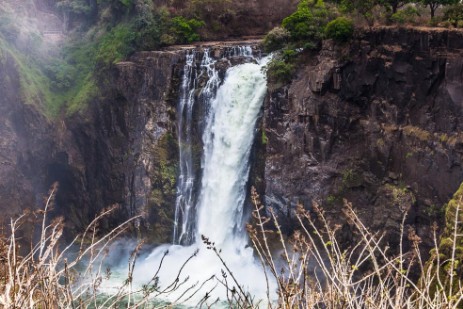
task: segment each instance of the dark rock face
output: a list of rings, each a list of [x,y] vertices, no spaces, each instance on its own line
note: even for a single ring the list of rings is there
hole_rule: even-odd
[[[87,111],[51,121],[45,118],[35,105],[25,105],[20,97],[21,89],[20,81],[12,56],[1,62],[0,85],[3,95],[0,99],[0,159],[0,195],[4,201],[4,219],[19,213],[22,209],[42,205],[42,200],[53,183],[57,182],[59,186],[53,215],[61,215],[65,218],[68,235],[72,235],[86,227],[101,210],[115,204],[120,205],[119,210],[102,224],[102,231],[113,227],[129,217],[142,214],[142,218],[135,224],[133,232],[148,238],[152,242],[167,242],[171,241],[175,206],[178,159],[177,126],[176,108],[180,80],[185,59],[186,48],[172,51],[142,52],[133,55],[129,61],[120,63],[108,74],[102,77],[101,94],[89,104]],[[200,166],[201,132],[200,128],[204,117],[204,107],[199,106],[195,112],[196,133],[197,165]],[[226,53],[233,51],[227,44],[201,47],[210,49],[213,56],[219,59]],[[230,64],[226,61],[217,61],[217,67],[222,77]],[[203,53],[198,52],[199,62]],[[243,61],[235,57],[232,61]]]
[[[79,171],[82,178],[82,186],[81,191],[86,193],[85,205],[89,205],[93,213],[113,204],[120,204],[121,209],[112,222],[108,222],[108,226],[129,217],[143,213],[142,219],[135,226],[152,241],[167,242],[171,235],[173,212],[175,201],[178,152],[176,139],[175,104],[170,101],[171,85],[175,82],[174,73],[174,66],[183,60],[183,52],[143,52],[135,55],[127,62],[120,63],[112,74],[103,98],[95,102],[84,115],[78,115],[68,120],[69,139],[75,145],[83,163]],[[71,211],[76,208],[72,200],[67,200],[62,202]],[[88,213],[83,218],[91,218],[94,214]]]
[[[265,169],[265,203],[279,210],[281,219],[289,231],[293,227],[292,209],[297,201],[310,208],[312,201],[317,201],[334,218],[339,221],[343,198],[350,200],[366,224],[376,230],[385,228],[390,234],[388,241],[392,244],[397,244],[400,221],[404,211],[408,210],[407,224],[415,228],[426,244],[430,245],[429,226],[435,220],[442,222],[442,205],[449,200],[463,179],[462,156],[463,82],[463,63],[460,56],[463,51],[463,33],[456,31],[435,31],[383,28],[358,35],[349,46],[336,46],[331,42],[324,42],[321,53],[302,55],[306,58],[289,85],[271,91],[265,106],[264,125],[267,137]]]
[[[65,217],[69,234],[80,231],[104,208],[117,204],[121,206],[116,214],[104,223],[103,229],[112,227],[128,217],[143,213],[143,218],[138,225],[141,232],[153,241],[167,241],[171,235],[176,176],[176,169],[178,152],[175,134],[175,103],[171,105],[171,85],[175,83],[174,66],[184,59],[183,52],[154,52],[137,54],[128,62],[122,63],[107,77],[108,81],[98,99],[94,100],[85,112],[51,122],[33,105],[26,105],[20,96],[21,90],[20,78],[15,68],[16,64],[11,56],[5,56],[0,64],[0,87],[2,95],[0,99],[0,164],[0,195],[2,199],[2,218],[7,220],[24,209],[42,205],[42,200],[53,183],[58,182],[59,186],[54,213]]]
[[[20,78],[16,69],[16,64],[13,58],[5,52],[0,59],[0,113],[1,117],[0,126],[0,196],[2,200],[0,208],[2,214],[0,218],[6,219],[21,212],[25,208],[33,206],[41,198],[37,194],[48,191],[45,168],[53,154],[55,143],[50,137],[51,125],[45,117],[32,106],[22,103]]]

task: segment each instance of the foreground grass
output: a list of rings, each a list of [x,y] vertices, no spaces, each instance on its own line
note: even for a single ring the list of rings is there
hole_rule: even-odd
[[[233,269],[229,269],[218,248],[204,236],[203,241],[217,256],[224,265],[223,278],[215,278],[220,282],[224,282],[230,293],[226,305],[235,308],[453,308],[463,308],[463,288],[461,274],[461,254],[459,247],[462,241],[461,224],[463,197],[457,192],[448,209],[448,221],[443,238],[439,240],[434,228],[435,247],[430,261],[423,261],[420,249],[420,239],[411,229],[406,235],[413,248],[406,253],[403,249],[406,213],[402,222],[402,231],[398,253],[390,253],[383,241],[384,234],[371,233],[359,219],[351,205],[346,201],[344,207],[344,214],[359,241],[343,249],[337,238],[339,226],[330,224],[323,211],[317,204],[313,205],[313,215],[299,205],[297,213],[300,229],[288,240],[283,238],[277,218],[270,208],[265,214],[257,193],[252,191],[252,200],[255,206],[253,224],[248,225],[249,236],[266,274],[267,281],[276,280],[278,300],[257,303],[234,278]],[[166,287],[160,288],[157,276],[162,264],[155,266],[153,279],[140,290],[132,289],[133,273],[141,242],[133,251],[127,262],[129,271],[126,279],[112,295],[102,295],[100,289],[101,284],[111,276],[111,271],[103,267],[110,243],[128,229],[135,218],[130,219],[102,237],[98,237],[98,223],[115,209],[104,210],[89,226],[86,231],[63,249],[60,239],[63,231],[63,220],[58,218],[49,223],[47,217],[53,203],[54,188],[45,203],[44,210],[26,214],[11,220],[9,232],[0,239],[0,306],[7,308],[175,308],[188,300],[186,296],[173,303],[153,303],[153,299],[161,298],[170,293],[179,289],[183,283],[175,280]],[[41,218],[38,241],[24,254],[20,255],[19,240],[22,225],[31,216]],[[207,291],[202,291],[200,284],[189,291],[206,295],[195,307],[216,307],[218,302],[208,303]],[[275,245],[272,239],[276,238],[282,256],[274,257]],[[412,269],[421,271],[420,280],[412,279]],[[77,253],[70,258],[71,248],[78,248]],[[187,260],[183,265],[179,265],[178,278]],[[448,244],[442,247],[442,239]],[[268,291],[269,299],[273,291]]]

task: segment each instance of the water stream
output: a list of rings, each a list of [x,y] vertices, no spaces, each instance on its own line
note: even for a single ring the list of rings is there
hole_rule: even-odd
[[[228,68],[222,82],[214,65],[216,61],[205,51],[201,60],[197,59],[199,54],[194,51],[187,52],[178,105],[178,128],[180,151],[180,170],[178,184],[173,243],[159,246],[146,257],[138,261],[133,276],[135,285],[141,286],[150,280],[162,259],[162,266],[158,274],[160,286],[166,286],[175,281],[187,283],[166,297],[173,302],[179,297],[192,285],[200,286],[206,282],[202,289],[187,301],[193,304],[202,298],[206,292],[210,293],[212,299],[219,297],[226,301],[226,290],[220,282],[224,280],[223,274],[230,278],[222,262],[201,240],[202,235],[206,236],[220,252],[221,257],[243,288],[257,298],[266,298],[267,288],[262,266],[253,255],[253,249],[249,247],[243,220],[243,208],[246,196],[246,186],[250,168],[249,160],[256,129],[256,123],[266,91],[266,76],[262,69],[268,59],[254,59],[250,47],[238,47],[227,51],[224,55],[246,57],[251,61]],[[201,180],[195,173],[192,150],[193,135],[193,114],[196,104],[203,104],[207,112],[202,135],[203,147],[201,161]],[[207,81],[199,91],[200,80],[206,77]],[[193,257],[183,268],[179,275],[179,269],[192,255]],[[184,294],[183,300],[195,289]],[[195,187],[201,189],[195,197]],[[230,287],[234,285],[229,279]],[[168,254],[163,260],[166,250]]]

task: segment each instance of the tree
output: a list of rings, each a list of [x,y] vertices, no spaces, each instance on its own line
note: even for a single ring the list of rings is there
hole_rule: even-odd
[[[380,0],[341,0],[340,7],[341,11],[344,12],[353,12],[355,11],[366,19],[369,24],[372,25],[373,21],[373,16],[372,11],[374,7],[378,4]]]
[[[406,4],[413,2],[413,0],[380,0],[380,4],[384,5],[391,9],[393,15],[394,14],[398,11],[398,9],[402,7]]]
[[[444,12],[444,20],[451,22],[454,27],[461,27],[461,23],[463,20],[463,3],[459,3],[454,5],[453,5],[446,8]]]
[[[321,0],[302,0],[299,4],[297,10],[292,14],[284,19],[282,23],[282,27],[289,31],[292,40],[297,41],[301,41],[306,40],[316,42],[322,38],[323,34],[323,29],[329,20],[329,13],[325,6],[324,2]]]
[[[459,2],[459,0],[421,0],[421,1],[425,6],[429,6],[431,13],[431,19],[433,19],[435,17],[435,13],[438,7],[442,5],[448,5],[455,4]]]
[[[325,31],[325,35],[329,38],[333,39],[339,42],[345,42],[352,38],[354,30],[353,21],[345,17],[338,17],[327,24]]]

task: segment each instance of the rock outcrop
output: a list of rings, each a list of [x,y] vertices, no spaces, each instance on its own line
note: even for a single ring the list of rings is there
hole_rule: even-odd
[[[463,179],[463,138],[462,132],[463,108],[463,64],[461,57],[463,50],[463,32],[446,30],[381,28],[358,33],[352,42],[341,47],[327,40],[319,53],[308,53],[301,56],[305,59],[290,84],[271,91],[265,106],[264,127],[267,138],[265,161],[265,199],[267,204],[279,210],[281,219],[288,229],[292,229],[294,205],[299,202],[309,209],[313,201],[318,202],[334,220],[339,220],[343,197],[351,201],[363,220],[374,230],[386,229],[389,233],[388,241],[393,245],[398,242],[399,225],[404,212],[408,211],[406,224],[415,228],[426,244],[430,246],[429,227],[435,219],[442,224],[443,204],[448,201]],[[344,237],[350,237],[348,224],[344,222]]]

